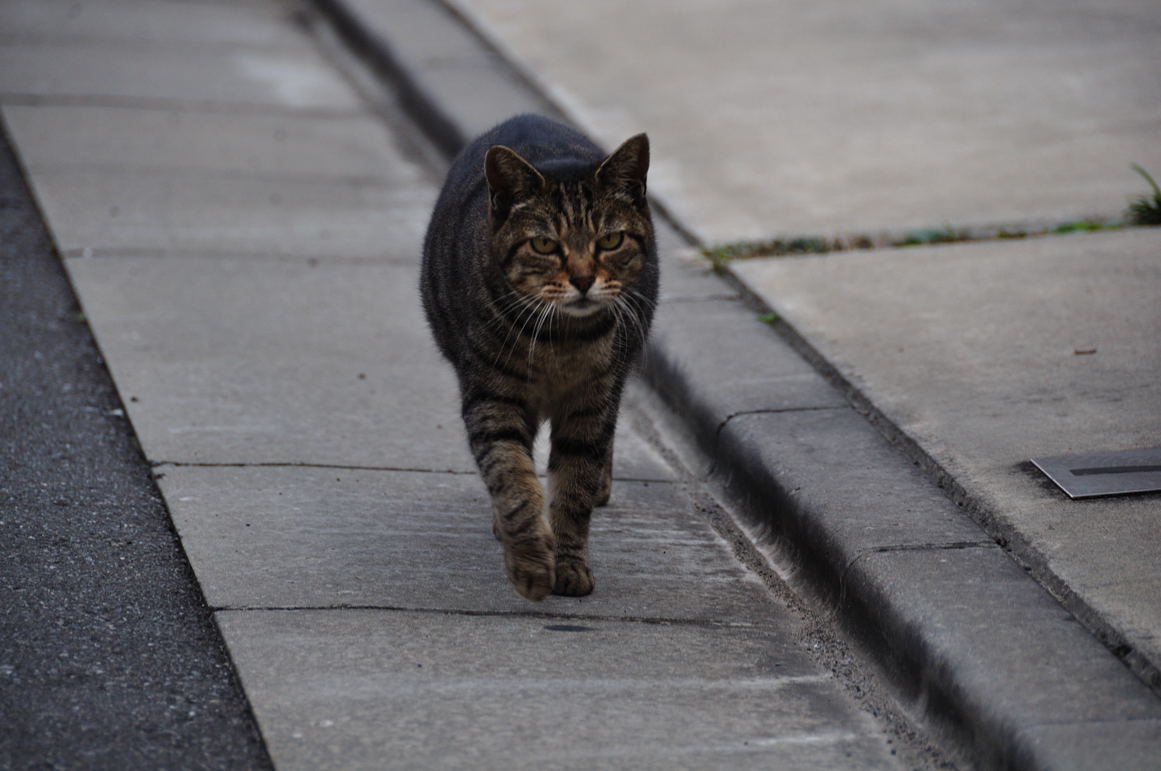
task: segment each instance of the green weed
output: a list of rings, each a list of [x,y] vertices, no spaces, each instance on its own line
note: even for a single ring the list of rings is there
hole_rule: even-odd
[[[941,244],[961,242],[975,240],[970,232],[962,229],[956,229],[949,226],[942,229],[916,230],[907,232],[902,239],[895,241],[890,245],[900,247],[922,245]]]
[[[1123,223],[1118,220],[1105,220],[1087,219],[1077,221],[1061,223],[1052,228],[1052,233],[1057,234],[1085,233],[1119,229],[1123,227]]]
[[[1138,225],[1161,225],[1161,188],[1149,173],[1140,165],[1133,163],[1130,167],[1143,177],[1153,190],[1153,196],[1143,196],[1133,201],[1126,211],[1125,216],[1130,223]]]
[[[1134,163],[1131,168],[1144,179],[1152,189],[1152,196],[1140,196],[1130,204],[1122,220],[1086,219],[1024,229],[1020,228],[972,231],[950,226],[934,229],[920,229],[908,231],[901,236],[875,239],[868,235],[824,237],[802,237],[778,238],[764,241],[723,244],[701,249],[715,273],[725,273],[734,259],[825,254],[833,252],[955,243],[973,241],[1020,239],[1056,234],[1084,233],[1119,229],[1129,225],[1161,225],[1161,187],[1143,167]],[[762,318],[770,324],[777,319]]]
[[[831,252],[873,248],[873,244],[870,238],[857,238],[851,239],[816,237],[792,237],[753,242],[742,242],[718,245],[703,249],[702,254],[706,256],[715,272],[724,272],[730,263],[737,259],[786,256],[827,254]]]

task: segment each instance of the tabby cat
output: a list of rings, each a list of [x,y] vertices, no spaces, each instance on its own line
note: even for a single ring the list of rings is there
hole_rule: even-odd
[[[606,503],[610,495],[613,437],[624,381],[649,332],[657,294],[658,266],[645,184],[650,152],[645,134],[632,137],[607,158],[588,138],[559,123],[536,115],[515,116],[474,141],[455,160],[434,210],[425,240],[421,285],[423,305],[438,346],[457,372],[469,445],[491,497],[494,535],[502,542],[507,575],[520,595],[537,602],[550,593],[580,597],[593,591],[593,579],[586,557],[592,507]],[[538,427],[550,420],[549,503],[546,522],[544,492],[536,475],[531,453]]]

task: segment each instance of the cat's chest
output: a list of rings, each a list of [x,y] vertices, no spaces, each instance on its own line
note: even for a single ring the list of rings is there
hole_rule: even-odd
[[[603,341],[570,350],[545,350],[537,359],[529,389],[529,395],[541,414],[551,414],[557,405],[590,399],[598,395],[604,385],[612,363],[612,343]]]

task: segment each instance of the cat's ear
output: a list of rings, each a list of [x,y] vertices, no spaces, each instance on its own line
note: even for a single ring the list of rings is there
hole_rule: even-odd
[[[644,202],[646,190],[646,179],[649,163],[649,143],[646,134],[642,133],[629,138],[601,164],[596,173],[597,180],[602,186],[621,189],[629,193],[635,201]]]
[[[497,225],[505,220],[514,204],[541,191],[545,184],[544,178],[532,165],[513,150],[503,145],[494,145],[488,151],[485,158],[485,173],[490,193],[490,209],[493,223]]]

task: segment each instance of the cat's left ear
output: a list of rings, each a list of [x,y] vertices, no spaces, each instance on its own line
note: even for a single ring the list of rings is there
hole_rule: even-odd
[[[543,189],[545,182],[544,178],[536,168],[513,150],[505,146],[495,145],[490,148],[485,157],[485,176],[489,187],[490,197],[490,209],[493,223],[497,226],[507,219],[513,204],[526,198],[531,197]]]
[[[649,163],[649,143],[646,134],[642,133],[629,138],[601,164],[596,173],[597,179],[602,186],[624,189],[638,202],[644,202],[646,190],[646,179]]]

